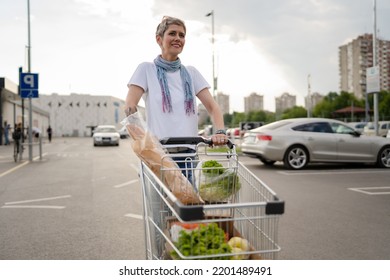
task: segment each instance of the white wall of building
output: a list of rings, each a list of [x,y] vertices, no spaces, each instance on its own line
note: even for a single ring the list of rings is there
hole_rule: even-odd
[[[87,137],[91,135],[91,127],[95,127],[99,125],[106,124],[114,125],[119,129],[123,126],[119,123],[125,117],[124,112],[125,101],[111,96],[95,96],[87,94],[79,94],[61,95],[57,94],[45,95],[41,94],[40,97],[34,100],[34,105],[50,113],[50,124],[52,128],[54,137],[68,136],[73,137]]]

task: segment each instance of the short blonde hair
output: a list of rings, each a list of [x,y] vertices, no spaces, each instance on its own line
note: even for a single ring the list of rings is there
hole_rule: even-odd
[[[160,24],[157,26],[156,35],[163,37],[164,34],[168,27],[173,24],[178,25],[183,27],[186,34],[186,27],[184,21],[181,20],[177,18],[166,16],[164,16]]]

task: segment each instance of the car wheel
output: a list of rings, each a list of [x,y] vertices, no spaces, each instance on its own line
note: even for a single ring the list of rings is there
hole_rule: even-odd
[[[284,159],[284,164],[286,168],[290,169],[294,169],[296,170],[304,168],[307,164],[309,160],[309,156],[307,151],[304,147],[297,145],[289,148],[286,153]]]
[[[390,168],[390,146],[386,146],[382,148],[378,154],[378,158],[377,163],[378,166],[384,168]]]
[[[269,160],[260,158],[260,160],[263,164],[267,166],[271,166],[274,165],[274,164],[276,161]]]

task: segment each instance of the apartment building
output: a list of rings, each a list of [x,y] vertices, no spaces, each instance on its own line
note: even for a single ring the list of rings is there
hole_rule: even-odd
[[[311,96],[306,96],[305,99],[305,107],[308,111],[308,109],[312,109],[319,103],[323,101],[324,97],[324,96],[317,92],[315,92],[310,95]]]
[[[276,114],[280,114],[287,109],[292,108],[295,106],[296,106],[296,96],[294,96],[288,93],[289,92],[284,92],[280,97],[275,97],[275,110]]]
[[[218,105],[219,105],[223,115],[231,113],[230,112],[230,96],[221,92],[218,92],[215,98],[216,101]]]
[[[250,96],[244,97],[244,112],[247,113],[251,111],[255,111],[264,110],[264,107],[263,96],[254,92],[249,95]]]
[[[339,47],[339,63],[340,85],[340,91],[344,91],[352,93],[358,98],[362,99],[365,98],[366,88],[366,69],[373,66],[373,34],[365,34],[360,36],[348,43]],[[383,40],[377,38],[376,43],[377,65],[379,66],[380,76],[380,86],[381,90],[390,90],[390,41]]]

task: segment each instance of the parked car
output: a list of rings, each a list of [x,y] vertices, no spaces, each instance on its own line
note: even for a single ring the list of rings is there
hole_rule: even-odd
[[[119,146],[120,135],[117,130],[115,126],[111,125],[100,125],[95,128],[92,138],[93,136],[93,142],[94,146],[101,145],[114,145]]]
[[[364,128],[367,124],[366,122],[348,122],[350,123],[346,123],[350,126],[355,130],[362,134],[363,134]]]
[[[228,137],[233,138],[240,138],[241,136],[241,132],[239,127],[235,127],[237,128],[231,128],[227,129],[226,134]]]
[[[387,133],[390,129],[390,121],[379,121],[378,124],[378,136],[385,137],[386,137]],[[374,122],[369,122],[364,128],[363,134],[370,136],[375,136],[376,134],[375,129]]]
[[[381,137],[369,136],[362,135],[346,124],[340,121],[322,118],[298,118],[278,121],[249,131],[245,134],[241,146],[242,153],[251,156],[259,158],[265,165],[272,165],[278,161],[282,161],[286,168],[298,170],[304,168],[308,163],[321,162],[364,163],[376,164],[381,167],[390,168],[390,139]]]
[[[127,130],[126,127],[127,126],[123,126],[120,130],[118,130],[119,135],[120,133],[120,138],[123,139],[129,138],[128,137],[129,135]]]

